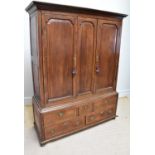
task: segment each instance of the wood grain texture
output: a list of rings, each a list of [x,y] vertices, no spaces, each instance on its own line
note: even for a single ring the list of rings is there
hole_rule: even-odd
[[[58,19],[50,19],[47,24],[47,38],[48,42],[47,47],[48,59],[47,57],[48,71],[48,91],[49,95],[48,98],[57,98],[65,96],[72,96],[73,92],[73,82],[72,73],[73,63],[72,59],[73,55],[73,45],[74,45],[73,41],[74,33],[73,35],[74,29],[74,28],[70,20]]]
[[[121,37],[122,19],[125,15],[118,14],[101,11],[71,7],[45,3],[34,2],[26,9],[30,14],[30,27],[31,49],[32,66],[34,90],[33,104],[34,122],[39,138],[40,143],[43,144],[51,140],[54,140],[95,125],[108,120],[115,118],[116,114],[118,94],[116,90],[119,56]]]
[[[38,110],[39,116],[36,120],[36,123],[37,131],[40,131],[39,135],[40,143],[43,144],[49,141],[51,141],[73,133],[74,132],[80,131],[100,123],[111,119],[116,117],[116,113],[118,93],[109,93],[109,95],[107,96],[98,96],[98,99],[96,99],[90,98],[89,102],[84,101],[86,100],[81,101],[84,103],[77,102],[73,105],[67,104],[71,108],[67,108],[61,107],[60,110],[55,110],[53,111],[54,108],[47,112],[41,112],[41,110],[38,106],[34,106],[34,112]],[[42,130],[41,131],[39,130],[42,126]],[[35,99],[34,102],[38,102]],[[60,116],[60,113],[64,114]],[[38,122],[38,118],[41,119]],[[44,137],[41,140],[40,137]],[[107,102],[104,101],[109,101]]]
[[[56,4],[49,3],[45,2],[40,2],[34,1],[30,3],[30,4],[25,10],[31,14],[32,13],[36,10],[39,9],[37,10],[42,10],[57,11],[67,13],[67,12],[72,13],[84,14],[89,15],[103,16],[121,19],[127,16],[126,14],[117,13],[100,10],[97,10],[88,8],[84,8],[80,7],[71,6]]]
[[[78,92],[79,94],[84,93],[93,93],[93,92],[94,84],[93,86],[94,78],[94,59],[96,44],[96,34],[97,20],[89,18],[78,18],[78,59],[78,76]]]
[[[103,89],[107,87],[113,87],[114,79],[115,78],[114,76],[116,68],[115,64],[116,60],[116,53],[117,35],[117,26],[114,22],[112,23],[106,21],[100,20],[99,20],[97,36],[98,35],[97,47],[96,62],[97,63],[96,70],[96,90]]]
[[[44,79],[44,84],[46,91],[46,102],[59,100],[70,97],[74,96],[75,79],[73,75],[73,73],[76,68],[75,64],[74,63],[75,47],[76,31],[76,20],[71,16],[54,15],[51,13],[47,13],[49,14],[43,14],[42,22],[44,26],[43,32],[45,35],[44,40],[44,60],[45,69],[44,75],[45,81]]]

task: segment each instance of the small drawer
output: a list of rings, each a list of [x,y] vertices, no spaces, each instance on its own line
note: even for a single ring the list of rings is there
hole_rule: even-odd
[[[117,97],[115,96],[111,96],[113,97],[110,97],[102,99],[99,100],[94,103],[94,111],[96,112],[100,112],[105,111],[111,108],[115,108],[116,107]]]
[[[53,124],[57,123],[59,121],[63,121],[69,119],[71,119],[77,116],[77,109],[75,108],[69,108],[60,110],[57,111],[49,112],[44,115],[44,126],[46,127]]]
[[[48,139],[49,139],[56,136],[67,133],[68,132],[75,130],[84,126],[85,124],[85,119],[84,117],[82,118],[83,117],[71,120],[65,121],[56,125],[46,128],[45,129],[45,138]]]
[[[115,109],[113,108],[112,108],[108,109],[108,110],[97,113],[87,116],[86,117],[86,124],[90,124],[100,121],[105,120],[115,115]]]
[[[81,105],[79,108],[79,115],[82,116],[80,115],[85,115],[92,112],[93,111],[93,107],[92,103],[88,103],[84,105]]]

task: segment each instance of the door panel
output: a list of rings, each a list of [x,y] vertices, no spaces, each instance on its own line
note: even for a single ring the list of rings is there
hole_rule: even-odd
[[[79,94],[84,93],[91,93],[93,90],[93,85],[94,65],[94,60],[96,41],[96,30],[97,20],[89,18],[78,18],[78,58],[79,62],[78,69],[78,83],[79,81],[78,87],[79,85],[78,92]]]
[[[49,15],[47,16],[46,17],[46,28],[45,26],[46,32],[46,41],[47,39],[46,47],[47,55],[48,55],[46,59],[47,61],[47,73],[46,71],[47,79],[47,85],[46,85],[48,92],[48,98],[50,101],[54,100],[58,100],[62,98],[65,98],[73,96],[73,78],[72,74],[73,66],[74,49],[74,45],[75,35],[74,37],[75,31],[75,25],[74,20],[72,17],[64,16]]]
[[[97,31],[98,38],[97,43],[96,62],[96,90],[101,90],[105,88],[113,87],[114,79],[115,79],[116,61],[116,50],[117,32],[117,25],[114,23],[102,20],[99,20],[98,25],[98,33]]]

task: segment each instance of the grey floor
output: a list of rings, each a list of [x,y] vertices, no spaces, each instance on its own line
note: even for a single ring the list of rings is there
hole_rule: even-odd
[[[56,141],[55,142],[51,142],[42,147],[39,145],[36,133],[33,126],[32,108],[29,104],[29,106],[25,106],[25,155],[128,155],[130,154],[129,149],[129,141],[130,133],[129,128],[130,122],[129,117],[130,119],[130,112],[129,99],[127,97],[119,98],[119,99],[117,111],[117,115],[120,115],[114,120],[112,120],[97,126],[70,136]]]

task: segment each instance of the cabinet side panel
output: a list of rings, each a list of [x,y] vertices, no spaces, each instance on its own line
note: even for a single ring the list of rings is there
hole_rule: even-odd
[[[38,48],[38,32],[37,21],[38,23],[37,18],[37,14],[35,13],[31,15],[30,18],[30,34],[31,48],[31,52],[32,68],[33,80],[34,96],[38,98],[39,100],[40,98],[40,93],[39,78],[39,66],[38,61],[39,57]]]
[[[44,140],[44,127],[42,119],[42,114],[40,112],[36,102],[34,98],[33,99],[33,108],[34,122],[35,127],[37,131],[38,135],[40,141]]]

